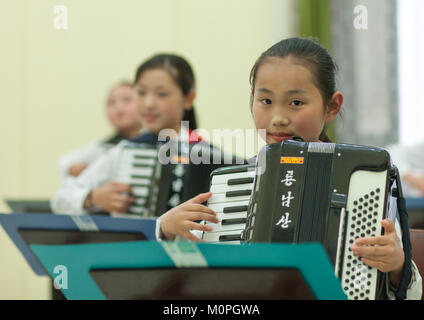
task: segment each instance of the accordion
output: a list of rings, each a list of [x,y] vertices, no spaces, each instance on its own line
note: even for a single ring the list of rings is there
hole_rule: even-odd
[[[195,196],[200,192],[207,192],[209,188],[209,177],[212,171],[225,165],[224,160],[234,165],[237,161],[244,161],[225,155],[218,149],[202,141],[195,143],[186,143],[174,141],[169,141],[165,143],[157,142],[157,138],[146,136],[138,141],[128,142],[123,148],[118,168],[116,181],[131,185],[132,195],[137,201],[131,205],[127,214],[144,217],[154,217],[159,216],[168,210]],[[203,161],[194,162],[189,159],[194,154]]]
[[[216,170],[211,174],[210,190],[214,193],[207,205],[218,213],[219,224],[210,224],[215,229],[211,232],[203,232],[202,239],[208,242],[225,243],[256,242],[286,242],[291,243],[318,242],[323,245],[335,269],[335,273],[349,299],[376,299],[385,296],[385,281],[382,273],[376,269],[367,266],[349,250],[356,238],[377,236],[383,233],[381,221],[388,216],[389,197],[395,177],[389,154],[384,149],[354,145],[327,143],[311,143],[291,140],[287,140],[279,144],[266,145],[257,156],[256,165],[235,166]]]

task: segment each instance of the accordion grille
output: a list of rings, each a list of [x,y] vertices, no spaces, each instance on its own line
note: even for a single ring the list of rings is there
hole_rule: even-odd
[[[341,284],[348,298],[354,300],[375,299],[376,292],[376,288],[378,281],[378,270],[365,265],[358,257],[354,256],[350,248],[354,243],[357,238],[372,237],[381,235],[382,230],[381,223],[384,212],[385,197],[384,190],[387,172],[385,171],[379,173],[366,171],[357,171],[352,175],[349,192],[350,191],[347,208],[347,213],[345,246],[343,263],[341,271]],[[362,181],[361,188],[355,187],[359,181]]]

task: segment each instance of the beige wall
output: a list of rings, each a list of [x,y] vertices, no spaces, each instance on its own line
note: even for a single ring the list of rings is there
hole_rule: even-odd
[[[197,79],[197,98],[195,103],[200,126],[210,131],[214,128],[253,128],[249,107],[249,72],[256,58],[277,39],[290,35],[292,15],[290,0],[107,0],[36,0],[0,0],[0,37],[1,41],[0,60],[0,134],[1,138],[0,199],[15,197],[34,198],[50,198],[59,185],[57,162],[60,155],[111,133],[103,113],[105,93],[113,83],[122,79],[132,80],[136,67],[149,56],[160,51],[172,52],[184,55],[192,63]],[[48,299],[49,282],[44,278],[35,276],[1,228],[0,233],[0,299]],[[53,25],[55,15],[53,10],[56,5],[65,5],[68,11],[68,30],[56,30]],[[0,203],[0,212],[9,212],[4,203]]]

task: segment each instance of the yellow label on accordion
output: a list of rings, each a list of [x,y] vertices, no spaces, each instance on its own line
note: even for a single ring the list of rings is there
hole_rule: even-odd
[[[283,164],[304,164],[304,157],[281,157],[280,163]]]
[[[189,164],[189,158],[184,156],[173,156],[172,159],[172,163],[176,163]]]

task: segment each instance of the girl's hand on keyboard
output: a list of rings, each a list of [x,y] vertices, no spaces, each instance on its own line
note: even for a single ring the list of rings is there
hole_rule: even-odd
[[[137,200],[129,194],[131,194],[131,187],[126,184],[115,182],[111,182],[103,185],[92,191],[92,201],[95,206],[103,209],[109,212],[115,212],[124,213],[128,212],[130,205]]]
[[[211,191],[207,193],[203,193],[185,202],[166,212],[161,219],[161,230],[166,240],[174,240],[176,235],[184,236],[186,238],[193,241],[202,241],[191,232],[191,230],[211,231],[211,227],[195,221],[203,220],[215,223],[219,222],[214,211],[201,203],[207,201],[212,195]]]

